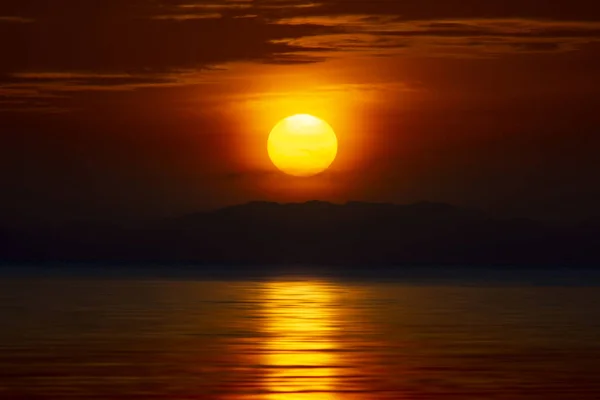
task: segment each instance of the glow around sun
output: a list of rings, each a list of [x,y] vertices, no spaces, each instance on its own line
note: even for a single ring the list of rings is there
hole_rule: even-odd
[[[321,173],[331,165],[337,154],[337,138],[331,126],[323,120],[307,114],[297,114],[281,120],[272,130],[268,139],[268,153],[274,165],[284,173],[295,176],[311,176]]]

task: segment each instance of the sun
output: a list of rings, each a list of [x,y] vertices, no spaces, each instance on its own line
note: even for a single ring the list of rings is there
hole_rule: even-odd
[[[281,120],[271,131],[268,140],[268,154],[274,165],[280,170],[289,175],[306,177],[318,174],[326,170],[332,163],[336,157],[338,144],[336,136],[332,128],[327,122],[308,114],[297,114]]]

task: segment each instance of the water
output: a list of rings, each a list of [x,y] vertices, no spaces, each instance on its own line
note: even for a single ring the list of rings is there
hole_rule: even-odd
[[[159,274],[83,274],[79,273],[5,274],[0,280],[0,399],[262,399],[266,400],[481,399],[600,399],[600,285],[586,279],[574,280],[571,272],[548,281],[549,273],[514,271],[482,280],[461,272],[461,279],[429,279],[422,272],[416,280],[403,277],[341,279],[327,274],[280,275],[274,274],[242,278],[205,276],[192,274],[163,277]]]

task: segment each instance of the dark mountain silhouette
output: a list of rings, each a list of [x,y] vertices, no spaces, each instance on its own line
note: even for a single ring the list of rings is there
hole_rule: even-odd
[[[5,230],[0,232],[0,259],[10,262],[90,261],[217,264],[261,264],[384,265],[597,265],[600,261],[600,219],[594,219],[578,224],[553,224],[525,219],[494,219],[482,212],[438,203],[419,203],[410,205],[352,202],[341,205],[317,201],[304,203],[283,204],[263,202],[255,202],[148,224],[137,228],[122,228],[89,224],[77,224],[27,233]]]

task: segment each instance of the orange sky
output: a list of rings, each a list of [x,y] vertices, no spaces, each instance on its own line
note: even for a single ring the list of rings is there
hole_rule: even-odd
[[[254,1],[146,0],[60,0],[50,3],[40,0],[4,0],[0,6],[0,182],[6,191],[0,202],[3,218],[110,218],[173,215],[252,200],[297,201],[316,199],[335,201],[360,200],[401,202],[428,200],[474,206],[505,214],[561,217],[599,214],[600,195],[596,150],[600,144],[600,6],[592,2],[576,0],[558,6],[539,0],[490,2],[438,1],[258,0]],[[335,128],[339,141],[338,157],[328,172],[312,178],[294,178],[280,174],[267,159],[266,140],[270,129],[285,116],[304,112],[323,118]]]

